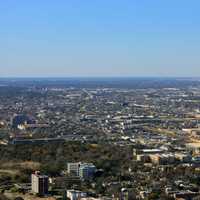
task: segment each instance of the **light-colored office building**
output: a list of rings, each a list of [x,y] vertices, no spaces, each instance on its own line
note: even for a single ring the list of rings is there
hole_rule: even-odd
[[[67,168],[68,173],[71,175],[75,176],[79,176],[79,168],[81,164],[82,163],[79,162],[75,163],[68,163]]]
[[[79,176],[81,179],[86,180],[87,180],[93,177],[95,172],[96,172],[96,167],[91,163],[84,163],[78,162],[76,163],[68,163],[68,173],[71,175],[75,176]]]

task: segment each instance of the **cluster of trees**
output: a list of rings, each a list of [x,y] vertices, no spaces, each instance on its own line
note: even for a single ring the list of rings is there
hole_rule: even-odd
[[[132,148],[120,148],[110,144],[97,144],[93,145],[89,144],[85,144],[78,142],[73,142],[69,143],[62,142],[64,143],[57,143],[25,145],[6,145],[8,146],[0,145],[0,168],[2,163],[13,161],[14,162],[32,161],[41,163],[40,170],[45,173],[49,175],[54,175],[58,174],[63,170],[67,169],[67,163],[70,162],[82,161],[83,162],[91,162],[95,164],[99,169],[103,169],[105,173],[103,174],[106,176],[116,176],[116,174],[120,174],[120,170],[127,168],[126,164],[130,161],[130,157],[132,154]],[[23,174],[31,173],[31,169],[23,169]],[[14,169],[17,166],[13,166]]]

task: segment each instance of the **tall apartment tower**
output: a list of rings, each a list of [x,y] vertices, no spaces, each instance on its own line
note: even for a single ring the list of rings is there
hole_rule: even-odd
[[[48,176],[44,175],[41,175],[39,171],[37,171],[33,174],[32,174],[31,180],[32,178],[32,192],[33,192],[40,195],[44,195],[48,194]]]

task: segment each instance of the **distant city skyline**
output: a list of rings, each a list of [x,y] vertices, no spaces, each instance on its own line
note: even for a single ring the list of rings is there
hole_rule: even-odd
[[[0,33],[0,77],[200,77],[200,60],[199,56],[200,48],[200,14],[199,12],[200,2],[196,0],[191,1],[185,0],[169,0],[165,1],[155,0],[145,0],[141,1],[135,0],[108,0],[95,1],[90,0],[80,1],[82,0],[70,1],[59,0],[57,1],[41,1],[10,0],[0,2],[0,24],[1,28]]]

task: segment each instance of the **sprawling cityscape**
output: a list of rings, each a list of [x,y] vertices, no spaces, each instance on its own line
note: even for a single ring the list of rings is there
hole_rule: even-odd
[[[200,199],[200,79],[178,78],[131,78],[63,79],[10,79],[0,79],[0,192],[6,198],[11,199],[16,198],[27,199],[59,199],[82,200],[117,199],[121,200],[148,199]]]
[[[0,200],[200,200],[200,42],[200,0],[37,0],[0,0]]]

